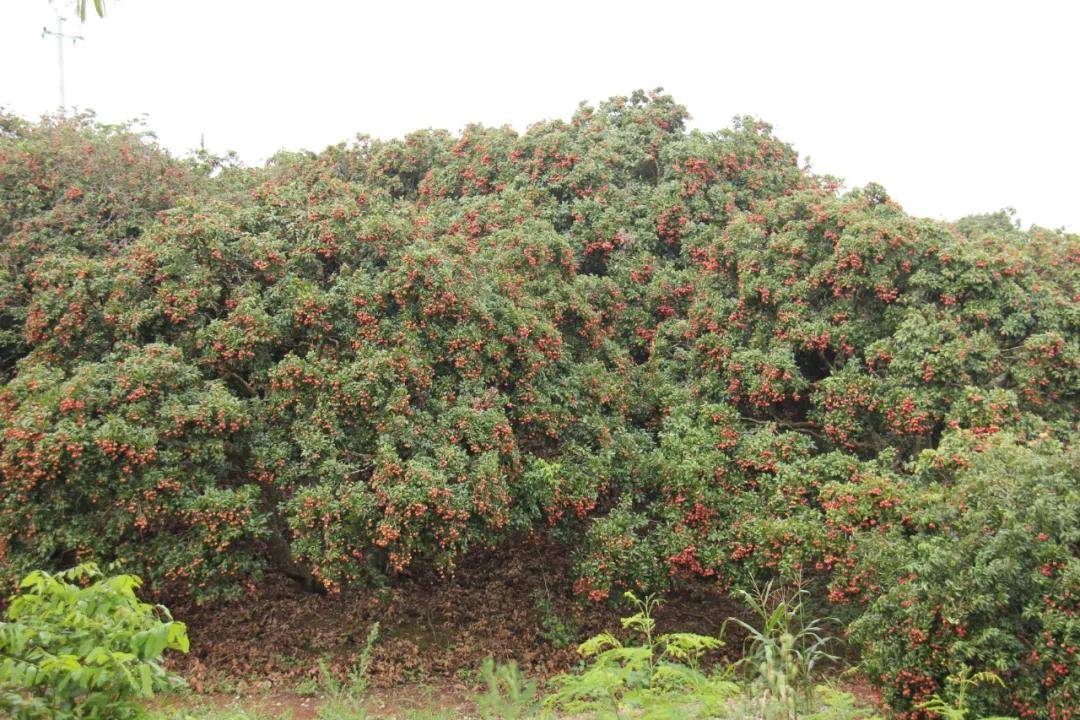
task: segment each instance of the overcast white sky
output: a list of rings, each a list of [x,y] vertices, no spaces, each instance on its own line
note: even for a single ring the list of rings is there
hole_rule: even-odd
[[[819,171],[842,176],[851,187],[878,180],[909,212],[947,219],[1013,205],[1024,223],[1080,230],[1080,2],[1008,2],[679,2],[445,1],[108,0],[106,18],[73,19],[72,0],[5,0],[0,8],[0,107],[33,118],[58,105],[56,42],[40,37],[43,24],[54,25],[54,7],[72,17],[66,27],[86,39],[66,48],[68,105],[95,110],[109,122],[145,115],[165,145],[181,153],[198,145],[202,133],[210,150],[235,149],[247,163],[257,163],[280,148],[317,150],[361,132],[389,138],[423,127],[459,129],[469,121],[523,128],[539,119],[569,116],[579,102],[661,85],[690,109],[695,127],[711,130],[726,126],[735,114],[752,114],[767,121]]]

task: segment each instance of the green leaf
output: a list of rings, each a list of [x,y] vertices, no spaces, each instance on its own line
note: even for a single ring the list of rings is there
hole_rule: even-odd
[[[153,689],[151,669],[149,665],[143,664],[139,666],[139,673],[141,686],[140,688],[141,694],[148,697],[152,695],[152,687]]]

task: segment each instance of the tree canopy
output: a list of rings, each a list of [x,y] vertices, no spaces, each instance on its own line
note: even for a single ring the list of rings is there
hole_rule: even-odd
[[[539,122],[526,131],[470,125],[459,134],[429,130],[392,140],[359,139],[317,152],[282,153],[260,168],[223,167],[209,156],[178,160],[132,128],[103,125],[90,118],[0,119],[0,564],[9,581],[34,568],[116,560],[162,588],[207,600],[240,595],[267,572],[281,572],[332,593],[421,566],[449,573],[466,552],[545,532],[574,548],[581,598],[600,601],[626,588],[660,590],[701,582],[736,588],[772,575],[818,577],[833,602],[854,612],[875,602],[898,565],[869,560],[884,537],[896,548],[973,529],[990,507],[950,493],[990,449],[1036,466],[1075,444],[1080,389],[1080,236],[1035,227],[1022,231],[1005,212],[947,223],[909,216],[878,184],[843,192],[835,180],[800,167],[797,153],[760,121],[741,117],[719,132],[688,130],[688,112],[667,94],[639,92],[578,108],[570,119]],[[1049,565],[1051,618],[1016,632],[1049,632],[1076,651],[1076,530],[1040,529],[1063,549]],[[933,690],[948,661],[921,678],[881,677],[899,698]],[[1068,481],[1043,486],[1035,476],[1023,492],[1055,498]],[[1055,470],[1076,482],[1076,465]],[[1034,679],[1044,665],[1025,661]]]

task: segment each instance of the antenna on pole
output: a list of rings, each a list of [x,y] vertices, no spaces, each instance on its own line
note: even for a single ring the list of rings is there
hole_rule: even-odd
[[[49,35],[55,36],[57,40],[59,77],[60,109],[62,114],[66,112],[65,77],[63,45],[65,39],[70,39],[73,45],[79,40],[85,39],[80,35],[68,34],[63,33],[63,24],[65,19],[57,11],[56,16],[57,27],[55,31],[50,30],[46,27],[43,28],[42,36],[43,38]]]

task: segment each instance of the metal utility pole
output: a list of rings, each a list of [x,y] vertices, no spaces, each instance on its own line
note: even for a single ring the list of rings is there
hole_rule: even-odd
[[[45,27],[43,29],[42,36],[43,38],[49,35],[55,36],[57,40],[58,54],[60,106],[61,113],[66,112],[65,82],[64,60],[63,45],[65,39],[70,39],[74,45],[76,41],[85,39],[80,35],[66,34],[63,31],[64,18],[58,12],[56,16],[57,28],[54,32]]]

